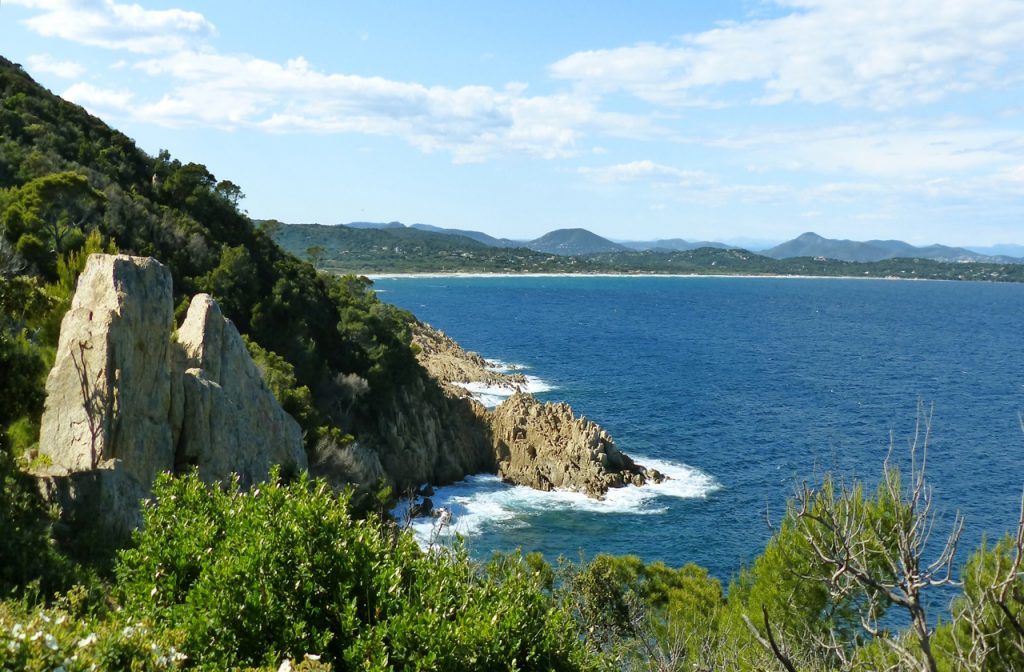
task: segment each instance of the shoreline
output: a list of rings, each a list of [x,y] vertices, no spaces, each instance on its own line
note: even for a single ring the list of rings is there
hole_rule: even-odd
[[[462,278],[471,279],[504,278],[650,278],[697,279],[703,278],[726,279],[732,278],[741,279],[782,279],[805,280],[811,279],[832,280],[919,281],[952,282],[985,282],[980,280],[959,280],[940,278],[921,278],[890,276],[881,277],[871,276],[792,275],[774,274],[720,274],[702,273],[680,274],[658,273],[519,273],[457,272],[397,272],[395,273],[379,273],[357,274],[372,281],[391,279],[443,279]]]

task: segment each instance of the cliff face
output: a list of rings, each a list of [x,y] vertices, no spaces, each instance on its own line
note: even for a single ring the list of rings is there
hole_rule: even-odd
[[[41,424],[40,451],[57,467],[72,472],[117,467],[141,483],[151,483],[159,471],[173,466],[174,446],[170,417],[172,402],[170,334],[174,323],[170,272],[155,260],[122,256],[92,256],[82,274],[70,308],[62,320],[56,362],[47,379],[46,404]]]
[[[400,493],[425,482],[440,484],[450,483],[475,473],[495,473],[496,469],[484,407],[471,399],[455,397],[438,388],[431,380],[423,380],[392,390],[390,402],[374,409],[375,432],[364,443],[378,455],[384,470],[393,481]]]
[[[214,482],[236,473],[244,484],[265,479],[274,463],[301,470],[307,466],[298,424],[280,408],[261,376],[236,329],[207,295],[197,295],[176,338],[172,337],[173,310],[170,272],[155,260],[121,255],[92,255],[80,278],[71,308],[63,319],[55,365],[48,376],[39,450],[51,465],[40,476],[44,491],[67,508],[80,509],[84,501],[94,510],[84,515],[96,516],[114,528],[129,529],[138,521],[138,500],[147,495],[158,473],[194,466],[205,481]]]

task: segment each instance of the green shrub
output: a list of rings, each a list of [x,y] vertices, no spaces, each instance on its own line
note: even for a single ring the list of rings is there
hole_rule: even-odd
[[[51,520],[32,479],[21,472],[13,459],[5,451],[0,451],[0,598],[13,594],[22,595],[28,590],[37,590],[46,595],[73,582],[78,571],[55,547],[51,534]]]
[[[155,486],[154,499],[145,507],[143,529],[135,534],[134,547],[121,553],[117,572],[117,590],[126,612],[164,629],[181,631],[182,649],[193,663],[208,669],[273,665],[285,658],[301,661],[306,654],[322,655],[324,662],[345,669],[579,669],[586,661],[571,620],[553,605],[526,564],[515,560],[477,572],[461,548],[449,554],[426,554],[417,547],[413,538],[372,516],[358,521],[350,515],[349,495],[336,495],[325,483],[303,476],[291,483],[273,482],[243,493],[235,483],[226,488],[207,487],[192,475],[176,479],[162,477]]]
[[[150,672],[181,669],[187,660],[167,634],[159,635],[147,624],[122,616],[104,619],[91,614],[77,613],[66,604],[58,607],[28,609],[18,602],[0,602],[0,670],[63,670],[67,672],[82,672],[94,670],[131,670],[135,672]]]

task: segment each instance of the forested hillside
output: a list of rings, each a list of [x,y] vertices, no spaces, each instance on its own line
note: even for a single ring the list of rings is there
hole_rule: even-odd
[[[409,315],[377,300],[365,279],[325,275],[278,248],[271,239],[273,225],[257,227],[239,211],[240,188],[199,165],[141,151],[122,134],[37,86],[19,67],[0,58],[0,669],[5,670],[512,670],[1024,670],[1024,532],[985,545],[961,565],[956,549],[959,528],[933,530],[931,494],[921,468],[907,475],[886,468],[876,490],[827,479],[798,492],[766,549],[723,590],[721,582],[693,564],[677,568],[608,556],[550,563],[537,555],[500,555],[485,563],[472,562],[460,543],[423,550],[379,508],[383,502],[341,491],[307,474],[274,474],[269,482],[243,492],[236,483],[204,485],[194,473],[161,476],[143,510],[144,525],[123,548],[88,527],[69,531],[43,503],[31,477],[46,372],[54,358],[58,327],[88,253],[103,250],[155,256],[171,270],[179,307],[195,292],[211,292],[245,335],[275,394],[304,427],[312,458],[354,447],[377,454],[396,485],[423,475],[449,481],[470,468],[469,429],[417,364],[409,333]],[[696,251],[740,265],[763,263],[742,251]]]
[[[525,247],[489,246],[463,236],[404,228],[386,228],[358,229],[343,225],[287,224],[268,222],[275,240],[286,250],[315,264],[318,268],[336,273],[451,273],[466,272],[489,273],[606,273],[760,275],[933,279],[1013,282],[1024,282],[1024,263],[946,263],[924,258],[891,258],[870,262],[856,262],[809,256],[778,259],[744,250],[709,246],[684,250],[662,249],[604,251],[585,254],[541,252]]]
[[[415,360],[408,328],[412,316],[378,300],[365,279],[317,274],[313,266],[284,252],[270,239],[271,226],[257,227],[237,208],[243,193],[236,184],[218,179],[199,163],[184,163],[163,152],[153,158],[140,150],[126,137],[80,109],[39,88],[16,64],[0,61],[0,133],[0,278],[0,352],[13,373],[3,379],[5,403],[0,418],[6,449],[18,455],[32,449],[42,402],[42,373],[51,365],[60,321],[87,253],[102,249],[155,257],[170,268],[180,314],[197,291],[210,293],[250,343],[253,355],[264,369],[281,403],[302,424],[310,451],[340,446],[354,438],[378,453],[398,484],[437,476],[439,481],[461,476],[464,464],[444,464],[446,473],[431,474],[432,464],[410,472],[407,457],[389,456],[413,439],[391,429],[401,414],[412,432],[423,422],[438,424],[446,406]],[[447,429],[435,441],[461,442]],[[421,403],[410,409],[409,397]]]

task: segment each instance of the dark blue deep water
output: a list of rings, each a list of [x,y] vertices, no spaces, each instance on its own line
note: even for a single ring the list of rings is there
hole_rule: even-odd
[[[551,557],[595,552],[630,553],[676,565],[694,561],[726,579],[761,550],[770,535],[764,516],[777,520],[800,480],[816,481],[825,470],[876,484],[892,440],[895,459],[905,462],[919,404],[934,408],[928,470],[941,520],[960,510],[967,518],[963,549],[975,548],[984,534],[997,537],[1015,525],[1024,479],[1024,437],[1018,416],[1024,408],[1024,285],[816,279],[618,277],[468,277],[464,278],[386,278],[375,281],[383,300],[402,306],[483,356],[522,365],[553,388],[539,397],[564,401],[608,430],[622,449],[635,456],[698,469],[714,486],[696,488],[700,496],[654,496],[644,501],[596,507],[539,493],[511,493],[493,481],[474,482],[450,493],[476,497],[464,514],[475,522],[465,530],[472,553],[484,557],[493,549],[539,550]]]

